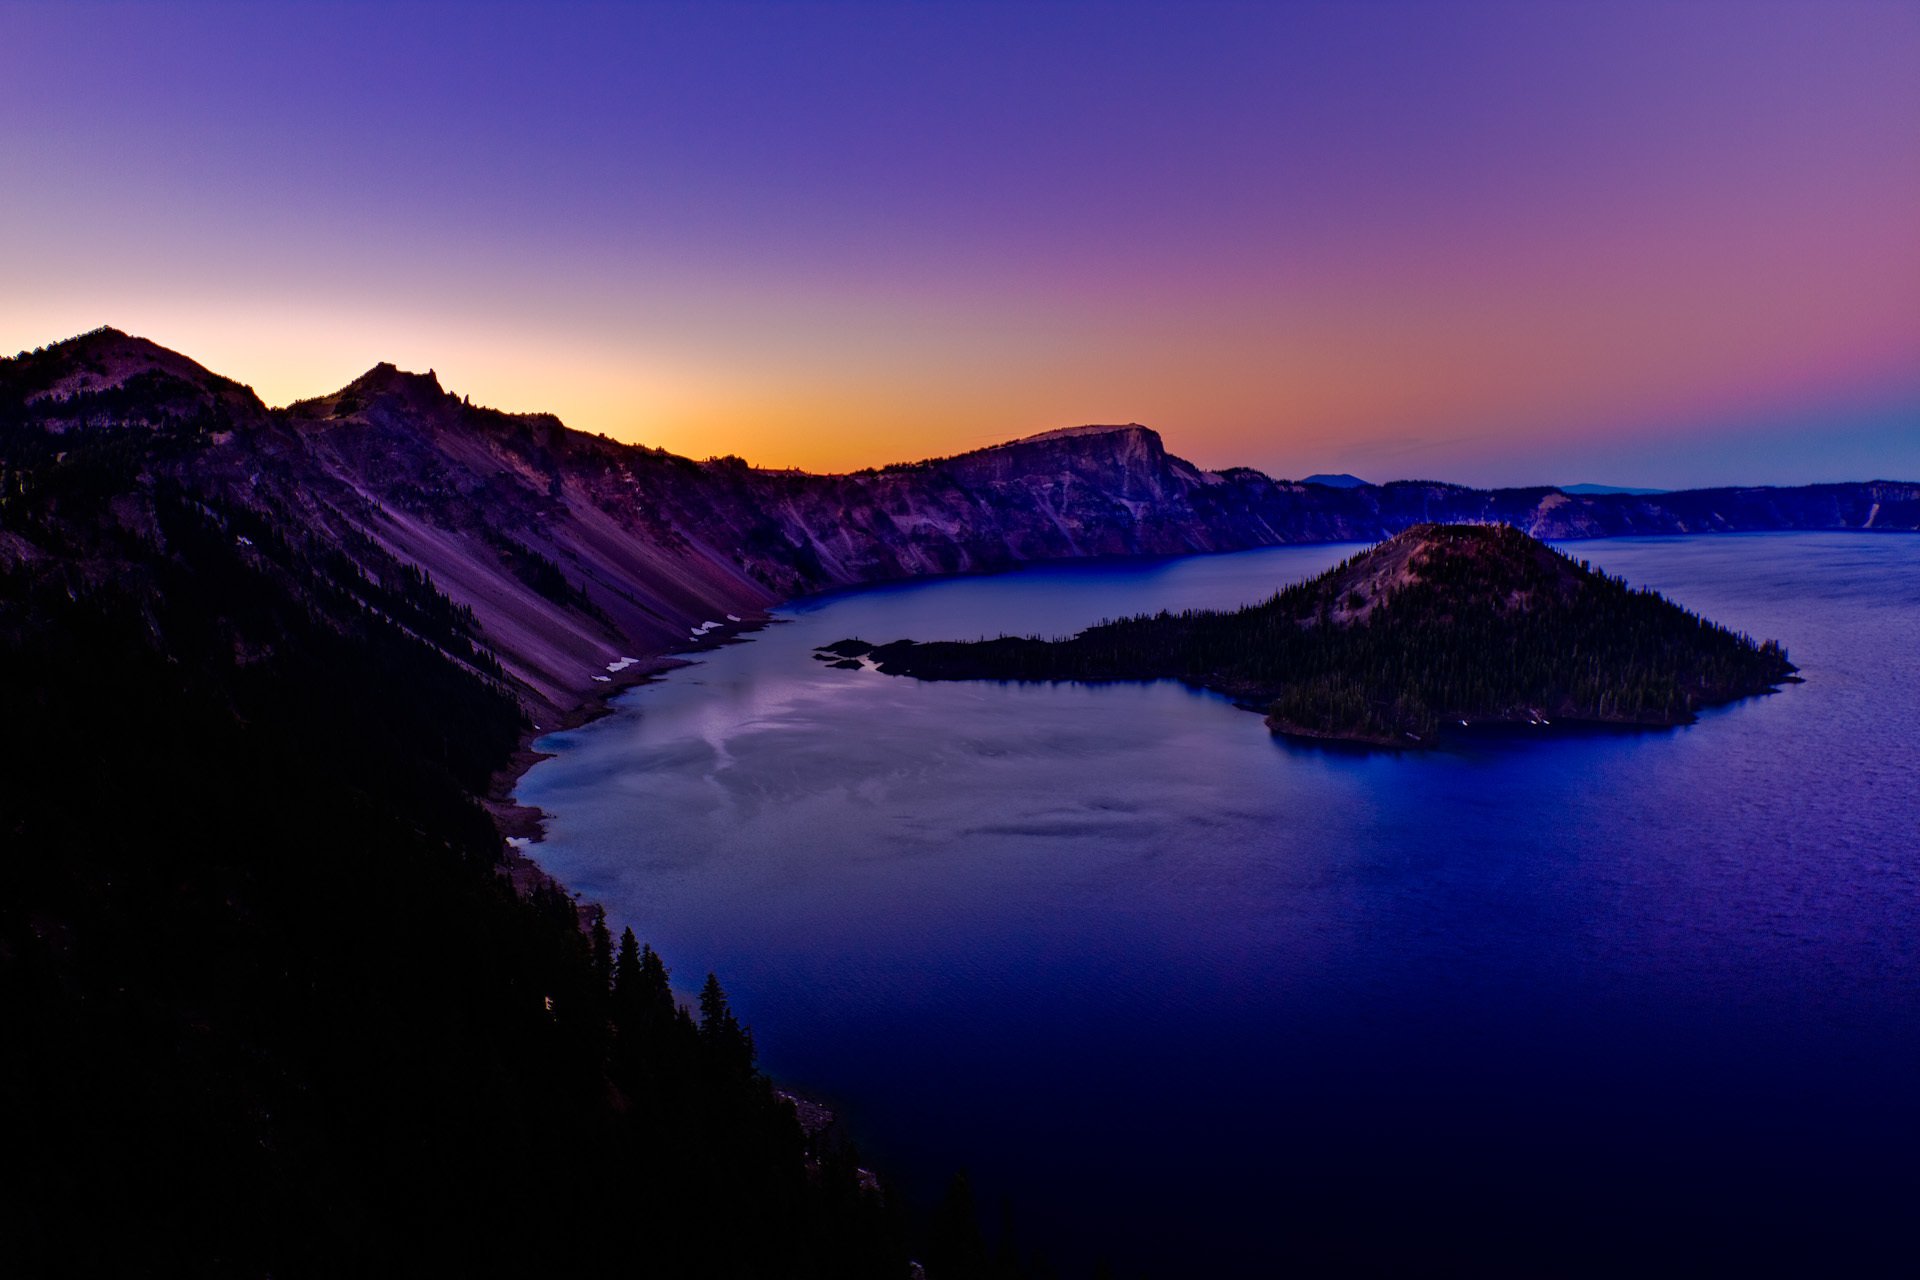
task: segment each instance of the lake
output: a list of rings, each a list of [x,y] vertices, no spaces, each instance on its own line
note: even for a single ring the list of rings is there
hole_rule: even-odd
[[[525,775],[518,797],[552,814],[541,864],[661,950],[683,989],[717,969],[773,1075],[842,1106],[868,1158],[924,1198],[964,1165],[993,1223],[1010,1196],[1021,1237],[1073,1272],[1095,1257],[1163,1277],[1279,1268],[1553,1273],[1816,1263],[1871,1271],[1905,1240],[1920,1132],[1920,536],[1768,534],[1581,542],[1565,549],[1729,626],[1785,643],[1807,682],[1706,714],[1696,726],[1647,732],[1483,731],[1427,754],[1291,746],[1225,700],[1176,685],[935,684],[827,667],[810,654],[829,641],[1069,633],[1109,616],[1256,601],[1355,552],[1356,546],[1300,546],[1146,563],[1056,565],[814,598],[780,611],[781,622],[619,699],[615,715],[539,744],[556,755]]]

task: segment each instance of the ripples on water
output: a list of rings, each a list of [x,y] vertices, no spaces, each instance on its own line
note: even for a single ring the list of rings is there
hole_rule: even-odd
[[[1285,745],[1224,700],[1175,685],[939,685],[826,668],[809,654],[831,640],[1068,633],[1111,615],[1251,602],[1352,554],[1354,546],[1285,548],[1139,565],[1058,566],[827,597],[785,610],[786,622],[624,698],[618,715],[543,743],[559,755],[527,775],[519,796],[554,815],[541,860],[676,962],[683,986],[719,969],[775,1075],[848,1101],[869,1150],[922,1191],[965,1164],[988,1194],[1010,1193],[1057,1258],[1099,1252],[1168,1275],[1291,1260],[1524,1270],[1685,1262],[1877,1261],[1916,1190],[1920,1003],[1920,537],[1813,534],[1601,541],[1567,549],[1725,624],[1785,643],[1809,682],[1707,715],[1698,726],[1650,733],[1485,732],[1430,755],[1365,754]]]

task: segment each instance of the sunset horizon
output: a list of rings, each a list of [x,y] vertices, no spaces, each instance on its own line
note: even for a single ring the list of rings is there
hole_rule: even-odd
[[[1712,461],[1695,464],[1702,471],[1683,470],[1676,473],[1693,477],[1685,482],[1660,482],[1646,478],[1652,468],[1637,454],[1621,454],[1629,471],[1577,476],[1526,470],[1527,452],[1490,464],[1467,464],[1469,469],[1458,473],[1406,470],[1393,460],[1414,450],[1386,446],[1376,453],[1358,455],[1366,461],[1355,462],[1352,450],[1331,448],[1326,456],[1347,458],[1346,465],[1301,463],[1290,471],[1265,467],[1228,457],[1196,463],[1213,470],[1251,465],[1283,480],[1323,474],[1351,474],[1358,469],[1371,473],[1361,478],[1375,484],[1418,479],[1486,488],[1591,484],[1668,489],[1798,485],[1871,480],[1904,480],[1908,474],[1920,474],[1920,461],[1915,462],[1911,473],[1896,467],[1869,475],[1824,451],[1812,455],[1812,463],[1762,479],[1750,478],[1750,466],[1722,461],[1717,472]],[[1028,425],[961,436],[945,451],[900,453],[847,460],[831,466],[776,461],[771,457],[747,457],[722,439],[713,440],[709,452],[668,449],[691,458],[741,457],[756,468],[836,475],[926,460],[1022,440],[1030,436],[1080,427],[1145,426],[1169,441],[1169,451],[1184,456],[1181,439],[1154,424],[1126,417],[1103,421],[1090,420]],[[450,393],[474,399],[471,392],[430,363],[413,368],[390,359],[377,359],[331,386],[278,398],[261,393],[258,385],[243,374],[209,365],[190,350],[108,323],[45,341],[23,351],[53,346],[103,330],[120,332],[190,358],[210,371],[253,389],[271,409],[281,409],[336,392],[380,365],[392,365],[406,373],[432,373]],[[1893,436],[1904,440],[1908,421],[1903,398],[1880,402],[1852,400],[1844,403],[1834,415],[1820,419],[1822,426],[1865,423],[1873,430],[1890,423]],[[540,405],[491,404],[506,413],[554,416],[570,429],[652,448],[669,448],[652,439],[620,437],[605,431],[568,421],[565,416]],[[1731,425],[1760,435],[1767,427],[1779,432],[1779,421],[1744,418]],[[1478,468],[1501,467],[1500,475],[1514,477],[1493,481],[1482,480]],[[1876,457],[1900,456],[1899,452],[1882,450]]]
[[[1920,475],[1920,76],[1920,14],[1904,4],[1598,5],[1545,19],[1529,4],[1072,7],[569,6],[537,25],[514,6],[403,6],[359,33],[353,4],[258,14],[223,6],[8,8],[6,109],[17,198],[0,216],[0,350],[27,349],[103,323],[141,334],[254,386],[272,404],[324,393],[379,361],[438,371],[476,399],[691,456],[736,453],[761,465],[841,472],[1078,422],[1146,421],[1204,465],[1512,484],[1589,479],[1665,487]]]

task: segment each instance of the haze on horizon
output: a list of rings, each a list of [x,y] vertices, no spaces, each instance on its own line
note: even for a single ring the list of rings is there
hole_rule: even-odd
[[[106,323],[172,347],[282,403],[334,390],[378,361],[438,371],[445,386],[506,409],[554,411],[574,427],[685,452],[830,471],[946,453],[1072,423],[1143,421],[1201,465],[1500,483],[1711,484],[1920,477],[1920,2],[1888,0],[1665,4],[1382,3],[1170,5],[0,5],[0,351],[34,347]]]

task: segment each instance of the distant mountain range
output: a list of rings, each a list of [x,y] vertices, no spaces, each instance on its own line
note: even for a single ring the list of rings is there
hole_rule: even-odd
[[[1652,495],[1671,491],[1656,488],[1619,486],[1591,483],[1555,486],[1560,492],[1573,496],[1616,495]],[[1303,478],[1298,482],[1304,485],[1317,485],[1332,488],[1359,488],[1370,487],[1370,482],[1348,473],[1316,473]]]
[[[1665,493],[1671,491],[1653,488],[1621,486],[1587,483],[1558,486],[1563,493],[1578,496],[1607,495],[1651,495]]]
[[[1158,433],[1138,424],[1068,428],[948,457],[833,476],[757,469],[734,457],[697,461],[568,429],[552,416],[483,409],[442,388],[435,376],[379,365],[335,393],[270,410],[248,389],[156,344],[106,328],[0,363],[0,428],[7,434],[6,490],[31,489],[91,447],[143,452],[146,482],[160,476],[203,498],[269,512],[278,524],[344,550],[362,546],[419,571],[476,618],[479,633],[536,717],[555,716],[606,685],[639,676],[640,668],[607,673],[614,658],[683,647],[790,598],[821,589],[1075,557],[1176,555],[1289,543],[1380,540],[1419,522],[1500,521],[1548,539],[1786,529],[1920,530],[1920,484],[1891,482],[1707,489],[1661,494],[1571,492],[1551,486],[1482,490],[1418,480],[1372,486],[1347,475],[1286,482],[1245,467],[1209,472],[1167,452]],[[125,495],[131,513],[146,500],[138,490]]]

